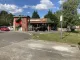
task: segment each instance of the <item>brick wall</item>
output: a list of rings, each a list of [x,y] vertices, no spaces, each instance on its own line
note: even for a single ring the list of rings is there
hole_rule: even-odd
[[[28,21],[26,17],[23,17],[22,20],[22,31],[28,31]]]
[[[28,31],[28,18],[27,17],[23,17],[21,18],[22,22],[22,31]],[[14,29],[15,32],[16,29],[16,25],[17,27],[16,20],[20,17],[14,17],[13,25]]]

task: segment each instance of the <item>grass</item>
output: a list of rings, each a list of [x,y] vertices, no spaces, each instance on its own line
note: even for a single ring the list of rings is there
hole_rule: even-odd
[[[80,33],[75,33],[77,32],[73,33],[69,32],[64,32],[63,35],[63,39],[60,38],[60,33],[52,33],[40,34],[35,34],[33,35],[33,39],[35,39],[47,41],[52,41],[64,43],[73,44],[78,44],[80,41]]]

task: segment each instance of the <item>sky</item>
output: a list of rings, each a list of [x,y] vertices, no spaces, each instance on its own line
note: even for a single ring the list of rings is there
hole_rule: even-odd
[[[65,2],[67,1],[65,0],[0,0],[0,11],[3,10],[8,11],[6,12],[11,13],[15,15],[23,15],[28,16],[26,15],[32,16],[33,11],[36,10],[37,10],[39,15],[40,15],[41,18],[43,18],[46,13],[47,15],[48,10],[51,10],[53,13],[59,10],[60,9],[60,5],[64,3]],[[80,14],[80,9],[78,9],[78,10]]]

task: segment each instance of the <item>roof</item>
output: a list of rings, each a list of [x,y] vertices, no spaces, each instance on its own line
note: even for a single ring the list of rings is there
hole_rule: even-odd
[[[47,18],[44,18],[40,19],[30,19],[30,23],[46,23],[47,22]]]
[[[14,16],[14,18],[23,17],[21,18],[26,17],[27,19],[27,16]]]

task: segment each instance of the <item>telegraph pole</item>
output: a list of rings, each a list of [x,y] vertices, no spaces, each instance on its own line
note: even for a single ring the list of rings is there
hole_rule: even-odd
[[[61,14],[60,19],[61,29],[60,34],[61,32],[61,40],[63,36],[62,27],[63,16]]]
[[[62,13],[63,8],[63,4],[62,3],[60,8],[61,10],[60,22],[60,28],[61,26],[60,33],[60,37],[62,40],[63,36],[63,30],[62,32],[63,24],[63,11]]]

